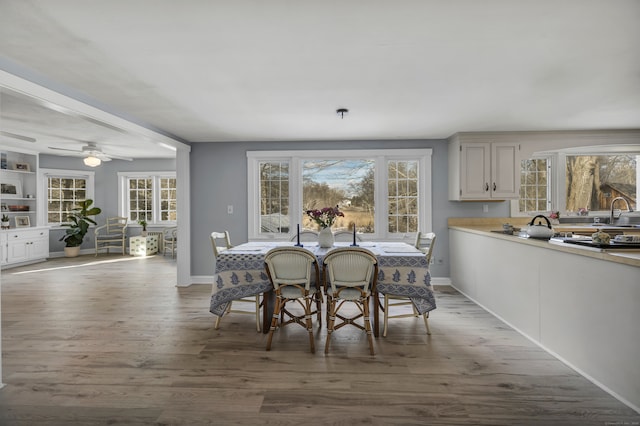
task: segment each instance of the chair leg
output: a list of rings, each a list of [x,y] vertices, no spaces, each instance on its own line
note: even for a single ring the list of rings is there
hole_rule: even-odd
[[[311,314],[312,310],[311,307],[313,303],[312,299],[313,295],[308,295],[305,299],[305,312],[306,326],[309,334],[310,346],[311,353],[315,353],[315,345],[313,333],[313,328]]]
[[[214,328],[215,330],[219,329],[219,327],[221,320],[222,316],[218,316],[215,323]],[[229,302],[226,310],[225,311],[226,315],[227,314],[231,311],[232,302]]]
[[[385,294],[384,297],[384,310],[383,333],[383,337],[387,337],[388,322],[389,296]]]
[[[259,295],[256,295],[255,298],[255,306],[256,314],[255,312],[256,322],[257,332],[260,332],[261,330],[260,319],[260,304]]]
[[[364,314],[364,318],[365,328],[369,345],[371,355],[375,355],[374,349],[373,345],[372,330],[370,322],[369,307],[370,298],[366,297],[363,304]]]
[[[429,316],[429,312],[428,312],[424,314],[423,313],[423,317],[427,332],[427,335],[431,335],[431,333],[428,321]]]
[[[328,297],[327,302],[331,307],[328,307],[327,318],[328,323],[327,326],[327,334],[325,346],[325,354],[328,354],[330,345],[331,335],[334,330],[335,320],[335,311],[336,301]]]
[[[282,302],[281,298],[278,296],[276,299],[276,303],[273,314],[272,318],[266,346],[266,351],[270,351],[273,335],[277,326]]]
[[[321,292],[318,291],[315,295],[316,306],[317,312],[317,319],[320,329],[322,325],[322,296]]]

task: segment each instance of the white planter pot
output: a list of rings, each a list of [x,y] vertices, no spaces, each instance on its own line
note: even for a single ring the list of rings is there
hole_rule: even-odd
[[[65,258],[66,257],[76,257],[79,255],[80,251],[80,246],[76,246],[78,247],[64,247]]]
[[[324,228],[319,232],[318,237],[318,239],[319,247],[324,248],[329,248],[333,246],[334,242],[334,236],[332,231],[330,227],[326,227],[328,228]]]

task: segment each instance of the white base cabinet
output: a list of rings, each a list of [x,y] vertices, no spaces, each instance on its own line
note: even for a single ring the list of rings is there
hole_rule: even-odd
[[[449,230],[450,257],[452,286],[556,356],[619,399],[635,409],[640,411],[640,310],[637,305],[640,300],[640,268],[633,266],[519,243],[455,230]]]
[[[449,199],[457,201],[470,201],[515,199],[519,197],[519,191],[520,161],[519,157],[520,147],[519,143],[499,142],[482,142],[483,138],[456,135],[449,142]]]
[[[1,246],[0,251],[2,267],[16,266],[22,264],[46,260],[49,255],[49,228],[42,228],[30,227],[32,228],[4,230],[0,234],[0,242]]]

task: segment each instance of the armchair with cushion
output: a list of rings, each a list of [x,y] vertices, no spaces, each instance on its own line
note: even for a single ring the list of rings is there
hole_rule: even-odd
[[[108,254],[111,247],[122,251],[122,255],[126,254],[126,230],[128,222],[128,217],[109,217],[104,225],[96,227],[94,231],[95,235],[95,245],[96,257],[100,250],[106,249]]]

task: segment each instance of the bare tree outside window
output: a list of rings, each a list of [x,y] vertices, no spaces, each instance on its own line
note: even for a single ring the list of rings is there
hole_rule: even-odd
[[[338,206],[345,216],[337,218],[332,228],[336,230],[348,230],[354,223],[358,232],[365,233],[374,233],[374,200],[375,190],[374,186],[375,166],[375,161],[366,159],[350,159],[348,160],[307,160],[302,162],[303,192],[303,211],[300,220],[304,228],[316,230],[316,226],[305,213],[307,210]]]
[[[613,198],[622,197],[628,201],[632,209],[637,209],[637,194],[636,169],[638,156],[622,154],[618,155],[591,155],[567,156],[566,167],[566,211],[575,212],[581,209],[596,211],[609,210]]]

